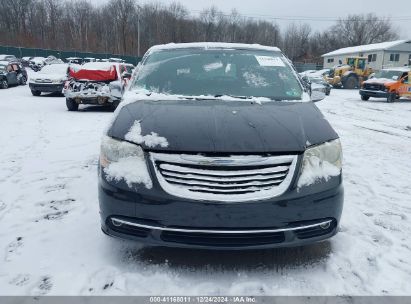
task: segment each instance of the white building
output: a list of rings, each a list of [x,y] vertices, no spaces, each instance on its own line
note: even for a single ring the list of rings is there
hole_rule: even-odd
[[[337,65],[346,63],[346,58],[356,56],[364,57],[368,58],[367,62],[367,66],[375,70],[379,70],[383,68],[392,67],[399,67],[407,65],[411,65],[411,40],[399,40],[395,41],[373,44],[344,48],[322,55],[324,59],[324,68],[332,68]]]

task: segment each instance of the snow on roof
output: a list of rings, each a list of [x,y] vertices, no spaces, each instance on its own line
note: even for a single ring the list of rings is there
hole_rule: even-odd
[[[383,70],[396,71],[403,72],[407,72],[411,71],[411,68],[409,66],[406,66],[402,67],[388,67],[383,69]]]
[[[91,62],[89,63],[85,63],[82,67],[82,69],[89,70],[111,70],[112,67],[116,65],[115,64],[108,62]]]
[[[357,53],[373,51],[382,50],[388,49],[404,43],[411,42],[410,40],[399,40],[395,41],[387,42],[372,44],[350,47],[339,49],[322,55],[322,57],[325,57],[341,55]]]
[[[257,44],[252,44],[230,43],[208,42],[197,42],[195,43],[177,43],[179,44],[172,43],[154,46],[149,49],[149,52],[153,51],[162,50],[172,49],[191,48],[202,48],[206,49],[210,48],[211,49],[215,48],[232,49],[243,49],[262,50],[280,52],[280,48],[269,46],[264,46]]]

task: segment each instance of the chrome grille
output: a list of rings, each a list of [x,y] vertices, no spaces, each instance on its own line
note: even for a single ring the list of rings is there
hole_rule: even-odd
[[[285,192],[290,184],[294,173],[297,160],[297,156],[242,156],[220,157],[210,157],[199,155],[190,155],[151,153],[150,156],[159,182],[163,189],[171,195],[198,200],[221,201],[227,201],[234,202],[262,200],[278,196]]]
[[[385,86],[383,85],[375,84],[365,83],[364,85],[364,89],[379,91],[383,91],[385,90]]]

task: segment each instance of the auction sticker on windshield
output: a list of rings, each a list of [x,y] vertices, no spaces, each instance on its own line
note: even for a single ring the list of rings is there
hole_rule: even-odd
[[[255,56],[260,66],[266,66],[281,67],[285,67],[285,65],[283,61],[279,57],[263,56]]]

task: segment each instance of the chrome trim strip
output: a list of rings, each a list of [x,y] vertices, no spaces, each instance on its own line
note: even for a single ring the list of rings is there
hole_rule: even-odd
[[[148,229],[153,230],[165,231],[174,232],[199,233],[232,234],[245,234],[266,233],[270,233],[292,231],[301,230],[316,227],[318,226],[331,224],[332,220],[329,220],[314,224],[303,226],[294,227],[277,229],[250,230],[218,230],[196,229],[169,228],[147,225],[134,223],[119,219],[115,218],[110,218],[114,226],[119,227],[124,224],[125,225]]]

